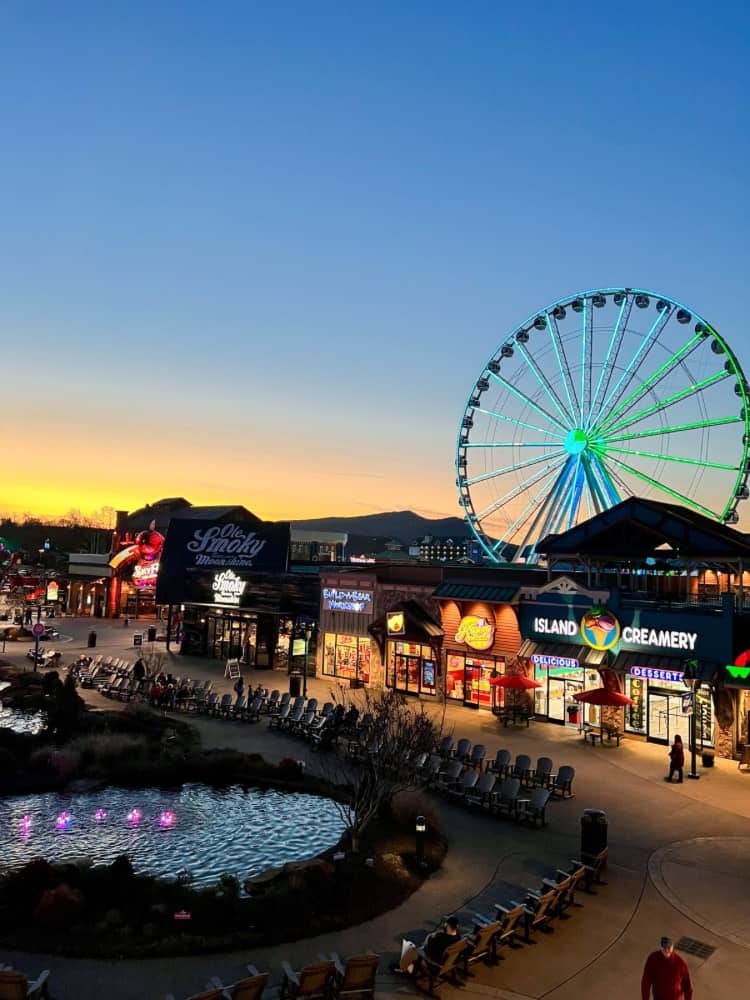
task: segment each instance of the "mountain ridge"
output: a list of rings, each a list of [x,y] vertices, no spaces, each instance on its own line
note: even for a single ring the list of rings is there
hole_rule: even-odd
[[[302,530],[341,531],[356,535],[396,538],[407,544],[426,535],[459,539],[470,537],[470,532],[465,522],[459,517],[426,518],[410,510],[403,510],[351,516],[332,516],[308,519],[293,519],[292,525]]]

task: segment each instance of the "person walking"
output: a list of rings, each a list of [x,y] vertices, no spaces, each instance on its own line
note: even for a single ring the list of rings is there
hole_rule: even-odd
[[[642,1000],[650,1000],[653,991],[653,1000],[692,1000],[694,994],[688,967],[683,958],[674,951],[673,942],[669,937],[665,936],[660,939],[660,948],[649,955],[644,966],[641,986]]]
[[[674,772],[678,772],[678,777],[677,782],[682,784],[683,778],[683,772],[685,760],[684,750],[682,740],[680,736],[676,735],[672,746],[669,752],[670,765],[669,770],[669,775],[664,779],[671,783]]]

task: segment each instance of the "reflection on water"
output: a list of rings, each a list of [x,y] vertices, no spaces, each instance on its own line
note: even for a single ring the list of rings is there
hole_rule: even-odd
[[[338,841],[345,827],[332,801],[312,795],[234,787],[218,791],[201,785],[187,785],[179,790],[128,790],[110,787],[96,793],[49,793],[37,796],[19,796],[0,801],[0,837],[3,844],[2,867],[19,867],[35,856],[58,862],[87,858],[95,864],[107,864],[120,854],[129,854],[137,871],[173,879],[182,868],[190,871],[197,886],[215,883],[221,874],[232,874],[242,880],[269,867],[315,855]]]
[[[0,707],[0,728],[8,728],[20,733],[30,733],[35,734],[41,731],[45,722],[43,713],[37,712],[28,713],[13,709],[4,707]]]

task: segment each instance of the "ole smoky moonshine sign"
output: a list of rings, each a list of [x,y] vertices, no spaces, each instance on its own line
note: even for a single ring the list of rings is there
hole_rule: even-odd
[[[290,538],[289,522],[234,521],[226,523],[174,518],[169,524],[161,562],[156,597],[157,603],[205,602],[213,603],[215,578],[229,579],[226,575],[230,570],[233,577],[241,577],[244,572],[285,572],[287,568]]]

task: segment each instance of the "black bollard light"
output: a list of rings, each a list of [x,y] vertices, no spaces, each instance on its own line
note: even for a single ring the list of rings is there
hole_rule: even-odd
[[[415,830],[416,865],[420,869],[425,868],[424,849],[424,845],[427,826],[425,817],[422,815],[416,816]]]

